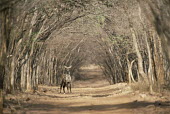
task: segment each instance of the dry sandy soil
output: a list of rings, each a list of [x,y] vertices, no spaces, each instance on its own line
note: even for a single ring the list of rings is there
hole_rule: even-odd
[[[129,85],[125,83],[121,83],[114,85],[109,85],[107,81],[102,77],[101,71],[97,68],[83,68],[82,73],[83,79],[74,82],[73,85],[72,93],[60,94],[59,91],[59,87],[39,86],[39,90],[35,93],[21,93],[14,95],[7,95],[5,99],[6,99],[5,103],[4,114],[8,114],[12,113],[17,114],[170,114],[170,99],[168,96],[164,96],[160,94],[153,94],[153,95],[146,93],[141,93],[137,91],[132,91]]]

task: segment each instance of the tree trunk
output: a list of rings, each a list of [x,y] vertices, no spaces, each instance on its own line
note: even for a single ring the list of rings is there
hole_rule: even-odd
[[[26,86],[26,74],[25,76],[26,72],[25,69],[26,71],[25,67],[25,63],[23,66],[22,64],[21,71],[21,83],[20,87],[21,85],[21,90],[24,91],[25,91],[26,87],[25,84]],[[23,61],[24,61],[24,60],[23,59]]]
[[[0,114],[3,114],[3,92],[1,88],[0,91]]]
[[[143,66],[143,60],[140,52],[138,46],[137,42],[136,38],[137,40],[135,33],[135,32],[131,27],[131,31],[133,40],[134,49],[135,48],[138,59],[138,63],[139,77],[140,75],[143,79],[145,83],[146,82],[149,80],[147,80],[147,76],[144,71]]]
[[[153,75],[152,62],[152,58],[151,51],[147,37],[146,32],[145,33],[145,37],[144,35],[145,39],[147,48],[149,61],[148,75],[149,83],[149,87],[150,93],[153,93],[153,80],[154,82]]]
[[[3,97],[2,92],[3,94],[3,88],[5,72],[5,68],[7,56],[6,57],[7,52],[9,37],[9,18],[10,12],[8,11],[11,11],[7,8],[3,9],[4,8],[0,9],[0,113],[4,113],[2,112],[3,110]],[[3,5],[1,4],[0,4],[1,6]]]
[[[6,53],[7,55],[7,51],[9,40],[9,18],[8,20],[10,13],[9,11],[11,11],[7,8],[1,11],[0,12],[0,89],[3,89],[3,84],[5,72],[5,68],[7,56]]]
[[[27,79],[27,83],[25,84],[27,84],[26,88],[27,86],[26,91],[30,91],[32,89],[31,86],[31,71],[32,73],[31,68],[31,61],[29,59],[26,64],[27,74],[26,73]]]
[[[135,82],[136,82],[133,76],[132,69],[133,64],[135,61],[134,59],[131,63],[127,57],[128,70],[128,75],[129,83],[130,85],[132,81]]]
[[[10,65],[11,63],[9,71],[10,73],[9,78],[10,76],[10,81],[9,79],[10,83],[10,92],[14,92],[15,84],[15,57],[13,55],[12,58]]]
[[[132,70],[131,72],[130,66],[130,62],[127,56],[127,60],[128,70],[128,80],[130,85],[132,81],[131,79],[131,75],[130,77]]]
[[[154,59],[153,58],[154,62],[153,60],[154,64],[154,69],[156,77],[155,75],[155,77],[156,79],[159,92],[161,91],[161,86],[166,83],[164,82],[165,74],[163,62],[163,57],[162,53],[163,55],[162,49],[161,42],[159,38],[158,36],[157,38],[157,36],[153,34],[154,49],[154,51],[153,55],[152,55]]]

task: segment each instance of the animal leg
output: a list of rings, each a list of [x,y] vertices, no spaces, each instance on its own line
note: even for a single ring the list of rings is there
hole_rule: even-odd
[[[61,82],[60,87],[60,94],[63,86],[63,85]]]
[[[65,85],[66,87],[65,83],[63,86],[63,91],[65,95]]]
[[[67,82],[67,91],[69,94],[69,86]]]
[[[71,88],[71,82],[70,85],[70,93],[72,93]]]

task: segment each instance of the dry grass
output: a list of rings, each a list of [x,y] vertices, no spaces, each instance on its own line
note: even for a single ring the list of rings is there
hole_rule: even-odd
[[[131,87],[133,91],[145,92],[149,92],[149,84],[147,84],[143,82],[135,82],[137,83],[133,83],[132,82]],[[157,93],[163,93],[163,92],[168,90],[169,92],[169,90],[162,85],[160,86],[156,83],[154,83],[153,86],[153,91]]]
[[[148,92],[149,90],[149,85],[146,84],[142,82],[135,82],[137,83],[132,83],[131,86],[132,90],[137,91],[144,92]]]

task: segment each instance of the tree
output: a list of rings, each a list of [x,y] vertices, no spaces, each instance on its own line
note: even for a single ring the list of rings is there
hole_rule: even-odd
[[[160,84],[161,83],[163,83],[162,79],[164,76],[165,74],[165,78],[168,84],[169,84],[169,79],[168,77],[169,73],[170,49],[170,38],[169,33],[170,33],[169,29],[170,27],[169,23],[170,15],[169,17],[170,5],[170,1],[166,0],[162,0],[156,1],[151,0],[145,1],[147,0],[141,1],[143,0],[138,0],[139,3],[142,10],[152,25],[153,26],[154,26],[156,31],[159,36],[159,40],[161,40],[162,48],[164,52],[164,54],[166,58],[166,60],[164,60],[164,62],[165,70],[164,68],[165,73],[166,74],[162,73],[162,69],[160,72],[164,75],[160,75],[160,73],[158,73],[159,75],[158,80],[161,80]],[[168,64],[167,66],[165,65]],[[158,62],[157,64],[159,64]]]

